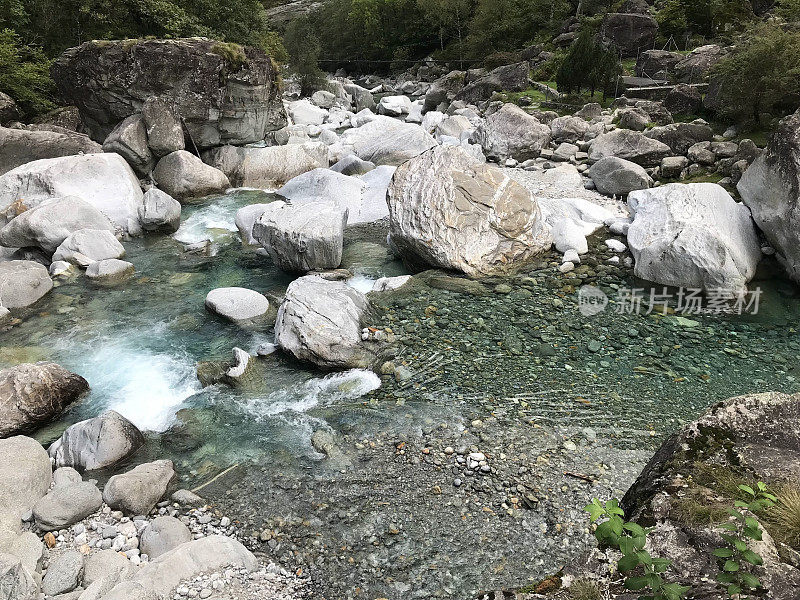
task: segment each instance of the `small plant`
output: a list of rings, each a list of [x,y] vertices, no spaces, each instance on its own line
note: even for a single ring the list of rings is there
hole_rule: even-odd
[[[680,600],[690,588],[676,583],[665,583],[663,576],[671,564],[670,560],[651,556],[645,548],[647,536],[652,530],[624,520],[624,512],[619,506],[618,499],[611,499],[604,503],[595,497],[585,508],[593,523],[600,521],[595,530],[595,536],[600,544],[617,548],[623,555],[616,566],[624,575],[639,570],[640,575],[626,575],[625,586],[628,590],[649,592],[639,596],[639,600]]]
[[[745,512],[754,513],[773,507],[778,499],[767,491],[766,483],[758,482],[755,489],[747,485],[739,485],[738,488],[748,496],[748,502],[736,501],[734,507],[726,510],[733,519],[719,527],[727,532],[720,535],[728,545],[712,552],[718,558],[721,564],[721,570],[717,576],[717,581],[726,587],[728,597],[749,600],[741,594],[757,590],[761,585],[759,579],[749,571],[751,567],[763,564],[763,558],[749,547],[749,540],[761,541],[763,533],[760,524],[754,517],[748,516]]]
[[[596,582],[590,579],[583,578],[581,579],[577,579],[569,586],[570,600],[602,600],[601,590]]]
[[[773,537],[795,548],[800,548],[800,489],[796,484],[782,487],[779,492],[778,501],[773,508],[768,511],[767,518],[770,526],[768,528]]]

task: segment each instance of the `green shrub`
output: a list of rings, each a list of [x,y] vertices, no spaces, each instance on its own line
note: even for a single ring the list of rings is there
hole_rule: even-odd
[[[53,101],[54,85],[49,73],[51,63],[39,48],[22,44],[19,36],[11,29],[0,30],[0,89],[14,99],[26,117],[32,117],[52,109],[55,105]]]
[[[238,44],[226,42],[217,42],[211,46],[211,51],[223,58],[234,72],[238,71],[248,62],[243,47]]]
[[[300,18],[291,22],[284,35],[284,44],[289,56],[289,68],[299,78],[302,95],[309,95],[318,89],[324,83],[325,77],[319,66],[320,45],[310,21],[306,18]]]

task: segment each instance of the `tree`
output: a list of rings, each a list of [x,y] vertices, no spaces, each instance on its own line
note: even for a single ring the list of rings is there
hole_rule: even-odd
[[[319,42],[308,18],[302,17],[291,22],[288,26],[284,36],[284,44],[289,55],[289,68],[299,77],[301,88],[301,94],[309,95],[319,88],[324,79],[324,75],[319,67],[319,57],[321,49]]]
[[[597,89],[602,90],[604,97],[621,73],[621,66],[618,52],[613,45],[608,45],[600,40],[592,27],[584,27],[576,40],[572,45],[563,60],[556,74],[556,82],[559,90],[568,94],[580,93],[582,89],[587,89],[592,96]]]
[[[751,29],[743,42],[736,46],[734,50],[713,68],[711,80],[712,93],[718,112],[723,115],[740,121],[750,118],[759,123],[763,113],[779,109],[793,110],[800,101],[800,33],[784,30],[773,25],[763,24]]]
[[[467,29],[469,21],[475,6],[475,0],[417,0],[417,4],[426,20],[434,25],[438,30],[439,44],[440,50],[444,51],[446,44],[452,42],[456,45],[456,52],[460,59],[463,59],[463,39]]]
[[[23,44],[19,36],[11,30],[4,29],[0,31],[0,89],[11,96],[18,104],[27,117],[52,109],[54,105],[52,98],[54,85],[49,75],[50,62],[39,48]]]

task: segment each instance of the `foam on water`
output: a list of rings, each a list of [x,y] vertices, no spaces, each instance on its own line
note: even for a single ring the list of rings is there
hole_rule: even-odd
[[[368,277],[362,274],[357,274],[346,281],[346,284],[364,294],[371,292],[376,280],[375,278]]]

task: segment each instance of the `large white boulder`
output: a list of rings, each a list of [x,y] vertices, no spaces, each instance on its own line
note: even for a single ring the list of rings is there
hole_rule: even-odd
[[[34,304],[54,287],[47,268],[37,262],[26,260],[13,260],[11,261],[0,262],[0,307],[8,309],[23,308]]]
[[[155,164],[155,159],[148,144],[146,124],[142,116],[139,112],[130,116],[119,123],[106,138],[103,144],[103,152],[115,152],[121,155],[140,176],[144,177],[148,175]]]
[[[363,294],[341,281],[330,281],[315,275],[307,275],[292,282],[287,289],[284,300],[279,309],[275,327],[276,344],[297,359],[310,362],[325,368],[368,368],[374,360],[374,354],[361,337],[361,322],[369,308],[369,302]]]
[[[236,287],[226,287],[213,289],[206,295],[205,304],[207,309],[224,318],[234,322],[242,322],[254,320],[265,315],[269,310],[270,306],[269,301],[263,294],[246,288]]]
[[[177,200],[201,197],[223,192],[231,186],[227,177],[222,171],[206,164],[196,156],[185,150],[180,150],[171,153],[160,159],[153,172],[153,177],[159,188]]]
[[[91,263],[103,260],[120,258],[125,255],[125,249],[113,234],[107,230],[87,229],[81,229],[71,234],[59,245],[53,256],[53,261],[65,261],[80,267],[88,267]]]
[[[18,519],[31,510],[34,506],[49,490],[52,479],[52,470],[50,460],[41,444],[23,435],[0,439],[0,459],[2,463],[0,470],[0,524],[7,518]]]
[[[269,203],[253,227],[253,236],[268,252],[277,266],[287,272],[303,272],[338,268],[341,263],[342,255],[344,231],[347,221],[347,210],[330,204],[310,204],[292,205],[281,202]]]
[[[737,203],[720,185],[708,183],[680,184],[676,183],[650,189],[634,191],[628,197],[628,203],[635,216],[628,232],[628,245],[635,259],[635,275],[646,280],[666,285],[708,290],[721,289],[736,292],[744,289],[755,274],[761,253],[753,220],[747,207]]]
[[[482,163],[457,146],[440,146],[398,167],[388,192],[391,243],[403,258],[412,263],[457,270],[472,276],[479,276],[509,271],[519,267],[550,247],[552,238],[541,218],[539,206],[530,192],[508,177],[502,170]]]
[[[489,116],[478,128],[475,133],[475,141],[481,145],[487,158],[504,161],[510,157],[520,161],[538,157],[542,149],[547,147],[551,138],[551,128],[542,124],[534,117],[530,115],[514,104],[508,102],[499,110]]]
[[[386,96],[382,97],[378,105],[378,114],[385,115],[396,117],[409,114],[412,108],[412,102],[406,95],[397,95],[395,96]]]
[[[304,99],[288,103],[287,112],[293,124],[301,125],[319,125],[323,124],[328,113],[328,111],[312,104],[309,100]]]
[[[140,221],[144,230],[149,231],[163,231],[171,234],[179,229],[181,217],[181,204],[167,193],[155,188],[151,188],[144,194],[143,203],[139,211]]]
[[[596,162],[606,157],[616,157],[627,160],[646,167],[658,166],[663,158],[672,154],[670,147],[661,141],[647,137],[639,132],[626,129],[617,129],[608,133],[601,134],[591,142],[589,153],[589,162]]]
[[[341,136],[340,140],[343,145],[363,160],[370,161],[377,165],[398,165],[424,152],[437,145],[436,140],[418,124],[405,123],[386,116],[376,116],[363,125],[345,131]]]
[[[55,197],[75,196],[89,203],[109,218],[122,233],[136,236],[142,232],[138,213],[144,197],[136,175],[124,159],[116,153],[97,153],[38,160],[13,169],[0,178],[0,223],[4,223],[23,210],[32,208]]]
[[[208,151],[204,155],[205,161],[224,172],[233,186],[273,189],[282,185],[298,175],[317,168],[329,167],[327,146],[320,142],[308,142],[306,143],[267,147],[243,147],[225,146]]]
[[[776,251],[776,255],[794,281],[800,282],[800,181],[800,109],[792,115],[780,121],[775,133],[764,151],[743,174],[737,186],[743,201],[750,209],[755,221]]]

